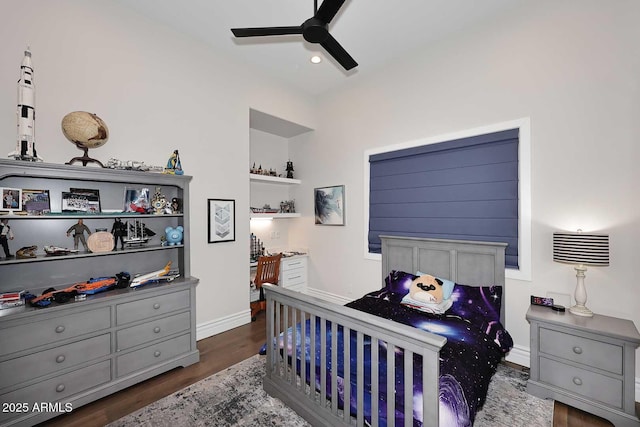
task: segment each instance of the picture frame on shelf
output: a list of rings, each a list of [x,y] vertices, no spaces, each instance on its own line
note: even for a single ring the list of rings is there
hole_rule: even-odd
[[[215,243],[235,241],[235,199],[208,199],[208,243]]]
[[[345,185],[314,188],[314,200],[315,222],[316,225],[345,226]]]
[[[2,198],[0,206],[0,211],[10,212],[21,211],[22,209],[22,190],[18,188],[0,188],[1,192]]]
[[[35,189],[22,189],[22,211],[27,213],[27,215],[40,215],[49,214],[51,211],[49,190]]]
[[[90,208],[91,213],[102,213],[101,207],[100,196],[99,190],[95,189],[70,188],[70,192],[75,194],[84,195],[89,198]]]
[[[61,205],[61,211],[64,213],[73,213],[94,214],[99,213],[99,199],[92,195],[74,193],[70,191],[68,192],[62,192]]]

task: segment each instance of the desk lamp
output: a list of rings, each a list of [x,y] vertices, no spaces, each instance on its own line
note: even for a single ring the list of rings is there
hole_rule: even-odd
[[[587,269],[586,266],[609,266],[609,236],[604,234],[584,233],[579,230],[576,232],[555,232],[553,235],[553,257],[554,261],[572,264],[575,264],[577,283],[575,291],[575,297],[576,305],[569,308],[570,312],[576,315],[588,317],[593,316],[593,312],[586,307],[587,295],[584,283],[585,273]]]

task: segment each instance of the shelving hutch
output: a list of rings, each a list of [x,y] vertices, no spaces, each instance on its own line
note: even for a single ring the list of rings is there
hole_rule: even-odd
[[[12,254],[22,247],[37,245],[35,258],[0,258],[0,291],[27,290],[36,295],[51,287],[59,290],[94,277],[114,276],[118,273],[142,274],[161,269],[169,260],[180,276],[170,283],[149,284],[138,288],[115,289],[88,296],[85,300],[52,305],[42,308],[26,306],[0,310],[0,401],[21,404],[10,411],[0,413],[0,425],[33,425],[60,414],[66,409],[77,407],[179,366],[187,366],[199,361],[195,327],[195,294],[198,281],[190,272],[189,176],[8,160],[0,159],[0,188],[49,190],[52,214],[24,215],[17,212],[5,213],[0,218],[7,218],[15,237],[9,243]],[[78,253],[59,256],[47,256],[43,250],[45,245],[73,248],[73,238],[66,235],[66,230],[80,219],[92,230],[111,230],[116,217],[123,221],[140,220],[156,234],[146,245],[121,249],[100,253],[85,252],[81,244]],[[123,210],[125,190],[147,188],[152,196],[157,188],[169,199],[176,197],[182,200],[182,210],[178,213],[159,215],[116,212]],[[99,190],[102,214],[61,213],[62,193],[73,188]],[[163,246],[160,239],[166,227],[184,227],[183,244]],[[42,402],[59,403],[61,411],[37,412],[32,406]]]

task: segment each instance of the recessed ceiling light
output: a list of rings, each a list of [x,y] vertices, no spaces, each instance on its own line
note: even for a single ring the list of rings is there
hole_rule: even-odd
[[[322,58],[320,56],[316,55],[313,55],[310,60],[313,64],[317,64],[321,62],[322,62]]]

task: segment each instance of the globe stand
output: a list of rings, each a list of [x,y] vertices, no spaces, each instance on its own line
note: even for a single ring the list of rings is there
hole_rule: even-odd
[[[87,166],[88,163],[96,163],[102,167],[102,168],[106,168],[99,160],[91,158],[88,155],[88,148],[81,145],[77,143],[75,143],[78,148],[83,150],[85,152],[84,153],[82,157],[75,157],[70,160],[70,161],[64,164],[71,165],[76,162],[82,162],[83,166]]]

